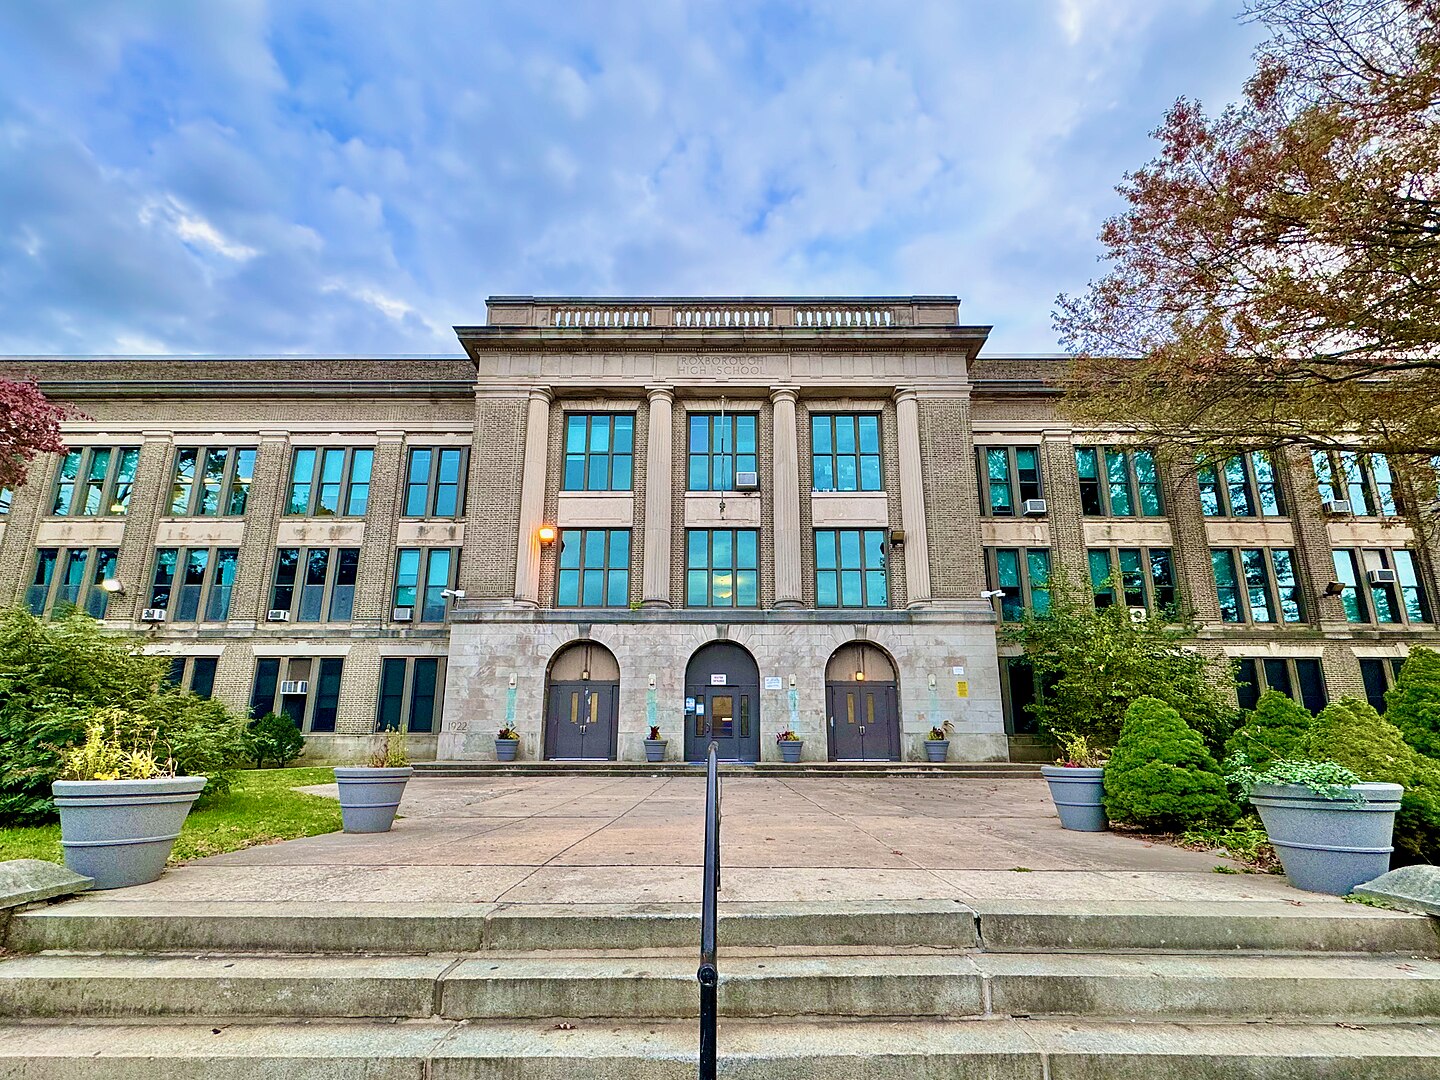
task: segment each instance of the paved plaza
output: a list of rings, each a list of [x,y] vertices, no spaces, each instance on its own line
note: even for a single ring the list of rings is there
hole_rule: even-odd
[[[1292,890],[1277,876],[1215,874],[1222,858],[1120,835],[1062,831],[1043,781],[962,779],[771,779],[740,776],[724,779],[723,896],[724,903],[939,900],[1154,901],[1328,900]],[[696,777],[467,777],[412,779],[392,833],[366,836],[337,833],[253,848],[173,868],[155,883],[93,896],[108,901],[313,901],[442,904],[698,904],[705,781]]]

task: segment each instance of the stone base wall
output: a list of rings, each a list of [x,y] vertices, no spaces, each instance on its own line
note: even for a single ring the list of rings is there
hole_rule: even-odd
[[[353,735],[319,733],[306,735],[305,747],[295,766],[354,765],[366,765],[370,756],[384,744],[385,734]],[[412,762],[432,761],[436,759],[437,734],[405,734],[406,750]]]

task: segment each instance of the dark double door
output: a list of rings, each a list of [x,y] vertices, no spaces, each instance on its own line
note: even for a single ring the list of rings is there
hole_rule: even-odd
[[[892,682],[857,682],[827,682],[827,707],[830,760],[900,760],[900,737],[897,686]]]
[[[732,642],[719,641],[703,646],[692,658],[686,670],[685,706],[685,758],[690,761],[704,760],[711,742],[716,742],[720,759],[748,762],[759,761],[759,672],[755,661],[744,648]]]
[[[614,760],[617,750],[618,682],[592,681],[551,682],[547,710],[545,758],[550,759],[591,759]]]

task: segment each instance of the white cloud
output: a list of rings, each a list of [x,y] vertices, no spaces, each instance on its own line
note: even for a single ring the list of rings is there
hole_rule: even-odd
[[[233,260],[244,261],[259,255],[258,249],[229,240],[210,222],[198,213],[188,208],[172,195],[146,202],[140,209],[139,216],[140,223],[147,226],[158,225],[169,230],[182,241],[193,248],[197,247]]]

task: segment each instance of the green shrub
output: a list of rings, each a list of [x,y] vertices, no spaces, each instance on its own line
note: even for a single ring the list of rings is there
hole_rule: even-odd
[[[1403,740],[1399,730],[1365,701],[1348,698],[1330,704],[1317,716],[1306,739],[1305,750],[1307,757],[1332,760],[1358,774],[1364,781],[1398,783],[1406,788],[1395,823],[1393,865],[1440,861],[1440,765],[1421,754]]]
[[[250,754],[258,768],[264,768],[267,761],[282,768],[294,762],[303,751],[305,740],[293,719],[286,715],[271,712],[248,724],[247,739]]]
[[[1141,697],[1126,710],[1119,739],[1104,771],[1104,804],[1110,820],[1156,830],[1181,830],[1209,823],[1229,823],[1238,816],[1218,766],[1197,732],[1189,728],[1176,710],[1156,697]]]
[[[1398,728],[1408,744],[1431,759],[1440,760],[1440,652],[1421,646],[1414,646],[1402,667],[1394,687],[1386,693],[1386,718]]]
[[[1312,723],[1312,714],[1285,694],[1274,690],[1263,693],[1255,709],[1246,715],[1241,727],[1234,732],[1226,744],[1226,758],[1243,753],[1253,767],[1261,768],[1273,760],[1299,757],[1304,739]]]

